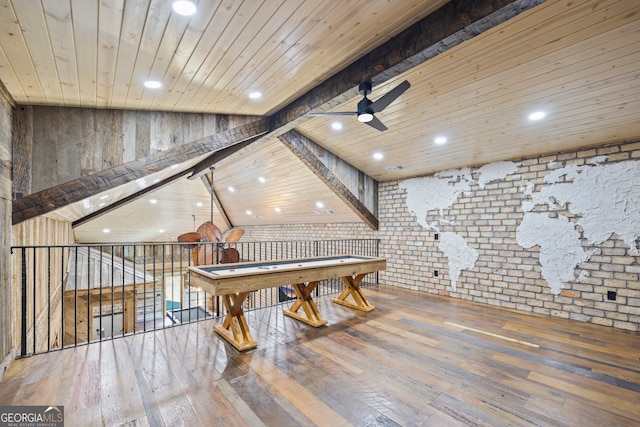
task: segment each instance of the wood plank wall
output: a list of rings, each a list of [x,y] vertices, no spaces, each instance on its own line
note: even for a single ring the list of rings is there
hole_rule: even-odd
[[[12,198],[11,191],[12,186],[11,179],[11,168],[12,152],[11,135],[12,107],[10,103],[3,95],[4,91],[0,90],[0,227],[3,231],[0,235],[0,378],[1,378],[12,357],[10,355],[12,349],[11,334],[11,314],[10,257],[11,234],[5,231],[11,229],[11,202]]]
[[[78,178],[101,171],[191,142],[231,128],[243,125],[255,120],[255,116],[234,116],[206,114],[90,109],[40,106],[20,106],[13,125],[15,130],[14,157],[16,159],[13,182],[14,199]]]
[[[63,255],[63,249],[54,249],[45,253],[43,250],[36,251],[35,260],[32,250],[27,251],[27,294],[29,301],[34,301],[34,280],[37,284],[35,313],[31,309],[27,314],[29,336],[32,337],[35,316],[36,346],[38,350],[46,349],[47,345],[52,346],[61,341],[61,321],[62,317],[61,306],[61,288],[66,270],[66,264],[69,259],[68,251]],[[12,236],[11,245],[16,246],[41,245],[69,245],[74,243],[73,231],[70,223],[56,220],[43,216],[9,227]],[[14,321],[11,327],[13,346],[18,347],[20,343],[20,338],[22,313],[21,304],[21,283],[22,271],[21,251],[15,251],[11,258],[11,280],[17,285],[12,288],[10,296],[7,300],[12,302],[11,309],[11,316]],[[28,353],[33,351],[33,341],[28,342]],[[55,329],[50,329],[49,325],[58,325]],[[55,297],[48,298],[49,294]]]

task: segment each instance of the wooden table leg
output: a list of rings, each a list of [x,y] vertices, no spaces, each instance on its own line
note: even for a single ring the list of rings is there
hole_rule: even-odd
[[[315,327],[318,327],[326,324],[327,320],[323,319],[315,303],[312,298],[311,294],[318,284],[316,280],[305,285],[304,283],[291,285],[297,295],[297,300],[292,305],[289,310],[285,310],[284,314],[291,317]],[[306,316],[303,316],[297,311],[302,307]]]
[[[241,351],[252,349],[257,347],[257,342],[252,337],[248,325],[244,316],[242,307],[244,300],[248,297],[248,292],[226,295],[222,295],[227,314],[222,324],[217,324],[213,329],[237,349]]]
[[[359,287],[360,282],[367,274],[360,274],[355,277],[350,276],[342,277],[343,282],[345,283],[345,289],[337,298],[333,300],[334,303],[346,306],[355,309],[367,312],[376,309],[367,300]],[[350,295],[353,297],[354,303],[345,300]]]

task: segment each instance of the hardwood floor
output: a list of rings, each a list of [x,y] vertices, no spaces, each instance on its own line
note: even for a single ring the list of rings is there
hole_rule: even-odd
[[[640,419],[640,334],[550,317],[524,314],[381,285],[364,289],[375,310],[365,314],[331,303],[329,296],[315,300],[328,325],[317,329],[283,316],[283,306],[246,313],[259,348],[240,354],[213,332],[213,321],[206,321],[14,361],[0,384],[0,405],[64,405],[66,426],[132,425],[167,426],[326,426],[449,426],[466,425],[489,426],[637,426]]]

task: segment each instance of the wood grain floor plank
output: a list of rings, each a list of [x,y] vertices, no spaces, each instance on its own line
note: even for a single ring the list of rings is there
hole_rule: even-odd
[[[142,424],[146,423],[146,415],[142,403],[142,399],[136,383],[134,370],[129,362],[126,347],[120,339],[105,343],[101,346],[100,381],[100,395],[101,411],[104,424],[111,425]],[[119,399],[124,395],[129,397],[126,399]],[[113,372],[118,372],[117,376],[112,375]]]
[[[316,298],[319,311],[329,324],[316,329],[282,315],[287,304],[245,313],[258,348],[241,354],[214,333],[215,319],[182,325],[17,360],[10,367],[0,383],[0,405],[37,404],[56,404],[65,406],[66,426],[272,426],[528,426],[634,426],[640,417],[640,334],[605,327],[482,305],[383,285],[365,287],[364,291],[375,310],[364,314],[332,303],[330,297]],[[530,347],[522,342],[534,343],[540,347]]]

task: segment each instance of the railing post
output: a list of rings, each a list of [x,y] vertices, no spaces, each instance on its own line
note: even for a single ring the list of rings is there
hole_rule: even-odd
[[[380,239],[375,239],[375,256],[378,257],[379,257],[379,249]],[[379,284],[379,273],[377,270],[375,274],[376,276],[376,284]]]
[[[21,356],[26,356],[27,336],[27,275],[26,268],[27,270],[26,255],[26,248],[23,247],[21,251],[22,261],[22,273],[21,277],[22,281],[22,309],[21,332]]]
[[[52,301],[51,294],[51,247],[48,247],[47,250],[47,351],[50,351],[51,335],[51,299]]]

